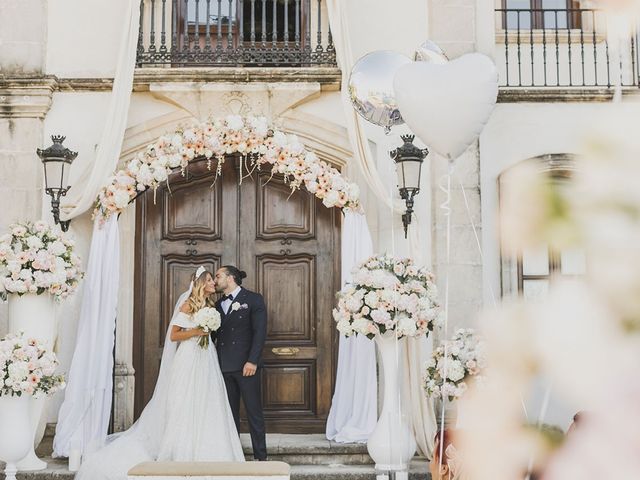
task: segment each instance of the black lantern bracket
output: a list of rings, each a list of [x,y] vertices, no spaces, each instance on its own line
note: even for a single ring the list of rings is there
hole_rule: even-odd
[[[396,164],[396,168],[398,176],[398,186],[401,199],[405,200],[406,210],[402,216],[402,220],[404,228],[405,238],[407,238],[408,232],[408,227],[411,222],[414,204],[414,198],[419,193],[420,189],[421,170],[423,161],[429,153],[427,148],[420,148],[413,144],[416,135],[401,135],[404,144],[390,152],[390,155]]]
[[[76,158],[78,153],[70,150],[62,145],[66,137],[61,135],[52,135],[51,137],[53,144],[45,149],[37,149],[36,152],[43,164],[45,176],[45,191],[51,198],[52,213],[54,218],[55,223],[60,225],[62,231],[68,231],[70,220],[64,221],[60,220],[60,203],[61,197],[65,196],[70,187],[67,183],[68,175],[72,162]]]

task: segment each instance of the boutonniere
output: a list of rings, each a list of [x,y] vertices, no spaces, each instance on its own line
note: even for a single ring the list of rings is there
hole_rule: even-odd
[[[234,311],[236,311],[242,309],[247,309],[249,308],[248,304],[244,303],[245,304],[241,304],[237,302],[233,302],[231,306],[231,310]]]

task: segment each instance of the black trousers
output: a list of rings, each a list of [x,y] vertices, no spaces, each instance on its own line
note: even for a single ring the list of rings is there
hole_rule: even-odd
[[[258,460],[267,460],[265,428],[261,397],[261,369],[259,368],[253,376],[244,377],[241,371],[235,372],[226,372],[222,374],[225,382],[229,402],[237,429],[240,430],[240,399],[242,399],[247,414],[254,456]]]

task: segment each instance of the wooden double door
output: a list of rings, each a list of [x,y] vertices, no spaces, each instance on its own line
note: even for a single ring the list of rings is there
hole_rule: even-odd
[[[263,355],[265,365],[262,375],[263,403],[268,432],[297,433],[324,432],[334,384],[337,345],[331,312],[339,285],[339,210],[324,207],[320,201],[305,191],[292,193],[281,177],[257,171],[240,182],[240,160],[230,156],[223,164],[222,175],[216,181],[204,162],[196,162],[183,177],[179,172],[170,176],[169,185],[143,195],[137,202],[134,344],[134,363],[136,383],[135,412],[137,418],[151,396],[156,382],[165,336],[177,297],[188,288],[190,276],[200,264],[212,272],[223,265],[232,263],[248,273],[242,285],[264,295],[268,311],[268,333]]]

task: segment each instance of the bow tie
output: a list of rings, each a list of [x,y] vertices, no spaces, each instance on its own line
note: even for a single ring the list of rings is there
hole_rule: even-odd
[[[233,300],[233,296],[230,294],[228,295],[223,295],[223,298],[222,296],[221,301],[229,300]]]

